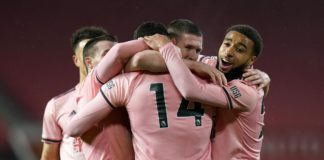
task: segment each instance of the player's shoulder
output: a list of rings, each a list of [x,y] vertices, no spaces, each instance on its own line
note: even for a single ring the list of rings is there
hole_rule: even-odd
[[[257,90],[257,86],[255,85],[253,85],[246,81],[238,79],[234,79],[236,80],[233,80],[229,82],[231,87],[229,88],[233,89],[237,88],[241,90],[245,90],[243,91],[253,94],[259,94],[259,90]]]
[[[111,80],[113,80],[124,81],[122,80],[126,81],[124,80],[129,81],[133,81],[133,80],[138,78],[139,77],[144,73],[142,72],[130,72],[126,73],[123,73],[118,75]]]
[[[76,88],[74,87],[70,89],[52,98],[54,101],[55,101],[66,98],[67,97],[68,97],[76,91]]]
[[[57,113],[57,111],[61,110],[65,106],[69,105],[69,99],[71,99],[71,95],[74,93],[75,89],[76,88],[72,88],[68,90],[50,99],[47,103],[45,109],[45,118],[47,114],[48,115],[49,115]]]
[[[47,107],[52,106],[61,106],[61,105],[66,103],[74,94],[76,90],[76,88],[74,87],[70,89],[50,99],[47,104]]]
[[[143,73],[140,72],[130,72],[126,73],[123,73],[116,76],[107,82],[102,86],[102,88],[106,88],[110,89],[116,86],[129,84],[134,83],[137,78]]]
[[[264,93],[263,90],[257,90],[257,87],[254,85],[252,85],[245,81],[241,80],[233,80],[228,83],[231,84],[227,87],[229,92],[235,99],[239,99],[243,101],[244,101],[245,104],[249,106],[253,106],[261,99],[262,99]]]

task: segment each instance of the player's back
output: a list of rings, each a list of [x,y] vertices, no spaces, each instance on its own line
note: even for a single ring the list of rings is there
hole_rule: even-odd
[[[82,136],[83,143],[82,147],[86,159],[106,160],[110,159],[127,160],[132,159],[134,154],[131,141],[131,137],[129,129],[129,122],[127,113],[125,108],[119,108],[112,111],[113,113],[109,116],[94,126]],[[98,80],[96,76],[94,70],[88,74],[85,80],[81,85],[78,95],[78,105],[79,109],[88,102],[95,96],[102,85]]]
[[[191,103],[182,98],[180,94],[175,87],[169,74],[161,74],[157,75],[145,74],[132,74],[137,76],[133,81],[131,87],[133,91],[127,105],[127,109],[131,123],[131,127],[133,135],[133,143],[136,159],[170,159],[185,160],[210,159],[211,150],[210,143],[210,136],[212,124],[211,116],[208,108],[203,106],[199,103]]]

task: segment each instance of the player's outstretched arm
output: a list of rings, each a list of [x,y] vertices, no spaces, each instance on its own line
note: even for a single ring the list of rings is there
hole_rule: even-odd
[[[93,99],[83,107],[77,113],[70,121],[67,128],[66,133],[67,135],[72,137],[76,137],[80,136],[88,130],[94,125],[106,117],[112,110],[112,106],[109,105],[106,101],[101,93],[98,93],[94,99]]]
[[[213,84],[209,84],[203,81],[199,81],[198,78],[193,75],[188,68],[184,63],[180,57],[181,53],[177,50],[173,44],[169,43],[163,47],[159,50],[165,60],[167,66],[170,74],[174,83],[181,94],[185,99],[199,102],[210,105],[215,106],[226,108],[228,107],[228,102],[227,104],[226,96],[221,86]]]
[[[139,52],[130,58],[126,65],[124,69],[125,72],[143,71],[156,72],[168,72],[167,67],[162,56],[158,51],[154,50],[144,50],[146,51]],[[208,72],[212,72],[206,67],[201,66],[205,64],[197,64],[200,62],[196,62],[191,60],[186,60],[184,59],[185,64],[187,65],[189,69],[198,75],[204,78],[210,78]]]
[[[137,53],[132,57],[130,59],[127,63],[124,69],[125,72],[139,71],[160,72],[167,72],[168,70],[163,58],[159,52],[154,50],[147,50]],[[223,73],[222,73],[216,69],[209,66],[205,64],[198,62],[184,59],[184,63],[186,64],[189,69],[197,75],[203,78],[210,79],[216,84],[216,80],[222,84],[227,84],[227,81]]]
[[[124,69],[125,72],[141,71],[158,72],[167,72],[167,68],[163,58],[158,51],[152,50],[147,50],[137,53],[132,57],[130,59],[127,63]]]
[[[211,80],[213,83],[223,85],[227,85],[227,80],[224,74],[218,70],[214,67],[211,67],[210,65],[200,62],[189,60],[183,59],[185,60],[183,60],[190,70],[197,75],[202,78],[209,80]]]
[[[135,53],[148,49],[148,47],[145,42],[141,39],[136,39],[138,40],[133,40],[121,43],[119,43],[112,47],[109,51],[103,58],[96,68],[95,67],[95,71],[100,82],[105,83],[110,79],[116,75],[121,72],[122,69],[130,57],[132,57]]]

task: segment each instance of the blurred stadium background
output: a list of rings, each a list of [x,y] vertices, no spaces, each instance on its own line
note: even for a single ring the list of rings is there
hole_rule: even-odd
[[[0,12],[2,19],[0,44],[1,42],[0,85],[0,159],[16,160],[30,160],[39,159],[41,150],[41,132],[42,118],[46,103],[50,98],[59,94],[74,86],[78,80],[78,73],[72,62],[72,52],[69,40],[73,32],[82,26],[95,25],[102,26],[117,36],[121,42],[131,39],[133,30],[143,21],[154,20],[162,22],[166,24],[175,18],[185,18],[190,19],[200,26],[204,33],[204,54],[215,55],[223,37],[225,29],[233,24],[244,23],[252,25],[259,30],[264,39],[265,48],[255,67],[267,72],[272,79],[270,93],[265,100],[266,108],[266,117],[265,136],[262,153],[262,160],[293,160],[300,159],[315,160],[324,159],[324,122],[323,118],[324,110],[324,56],[323,52],[324,14],[324,1],[318,0],[305,1],[285,0],[266,1],[262,0],[252,0],[242,1],[234,0],[222,1],[214,0],[192,1],[185,0],[173,1],[169,0],[161,1],[155,0],[147,1],[143,0],[133,1],[120,0],[116,1],[95,0],[91,1],[68,1],[14,0],[5,2],[0,8]]]

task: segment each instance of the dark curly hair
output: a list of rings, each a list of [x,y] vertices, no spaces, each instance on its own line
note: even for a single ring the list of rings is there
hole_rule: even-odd
[[[200,37],[204,36],[203,35],[202,31],[200,30],[198,26],[191,21],[187,19],[177,19],[170,22],[167,27],[168,33],[170,34],[170,38],[176,38],[178,41],[178,39],[181,35],[185,33],[194,35]]]
[[[74,32],[71,38],[71,46],[74,54],[77,47],[78,43],[85,39],[90,39],[101,36],[106,35],[108,34],[106,30],[104,28],[96,26],[87,26],[79,29]]]
[[[254,47],[253,52],[254,50],[254,54],[257,58],[261,53],[263,48],[263,40],[261,36],[257,30],[251,26],[244,24],[237,24],[239,25],[234,25],[230,27],[226,30],[226,34],[231,31],[235,31],[240,33],[244,35],[254,42]]]
[[[84,47],[83,52],[83,57],[92,56],[94,55],[95,50],[93,49],[94,45],[101,41],[105,41],[118,42],[118,41],[116,36],[111,34],[106,34],[108,35],[105,35],[93,38],[88,41]]]
[[[147,21],[145,22],[136,28],[135,32],[134,30],[133,38],[136,39],[140,37],[149,36],[153,35],[158,33],[159,34],[168,36],[168,33],[166,28],[162,23],[158,22],[151,21]]]

